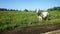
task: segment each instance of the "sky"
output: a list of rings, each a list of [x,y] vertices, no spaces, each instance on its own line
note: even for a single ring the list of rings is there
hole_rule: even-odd
[[[13,9],[24,10],[24,9],[33,10],[37,9],[46,10],[46,9],[59,6],[60,8],[60,0],[0,0],[0,8],[2,8]]]

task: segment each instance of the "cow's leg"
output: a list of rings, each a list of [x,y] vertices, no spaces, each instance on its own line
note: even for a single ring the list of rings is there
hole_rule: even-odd
[[[47,20],[47,17],[45,17],[44,20]]]
[[[41,20],[42,22],[42,17],[41,16],[38,17],[40,22]]]
[[[50,20],[49,16],[47,16],[43,19],[46,20]]]

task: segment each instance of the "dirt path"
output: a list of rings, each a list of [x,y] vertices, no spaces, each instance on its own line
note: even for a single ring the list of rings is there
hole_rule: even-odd
[[[54,25],[47,25],[35,27],[31,27],[23,28],[19,28],[12,30],[6,30],[2,32],[0,32],[0,34],[39,34],[44,33],[50,31],[56,30],[60,29],[60,24],[56,24]]]
[[[41,34],[60,34],[60,30],[56,30],[54,31],[43,33]]]

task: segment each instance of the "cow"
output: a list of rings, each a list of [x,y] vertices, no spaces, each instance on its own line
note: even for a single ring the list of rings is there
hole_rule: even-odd
[[[37,17],[39,20],[40,21],[44,20],[42,19],[46,20],[48,18],[49,14],[48,12],[44,12],[37,9],[34,11],[36,12],[38,16]]]

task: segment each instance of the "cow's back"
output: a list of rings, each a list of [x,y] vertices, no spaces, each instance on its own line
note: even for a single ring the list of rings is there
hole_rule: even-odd
[[[47,12],[42,12],[43,17],[45,17],[49,15],[49,13]]]

